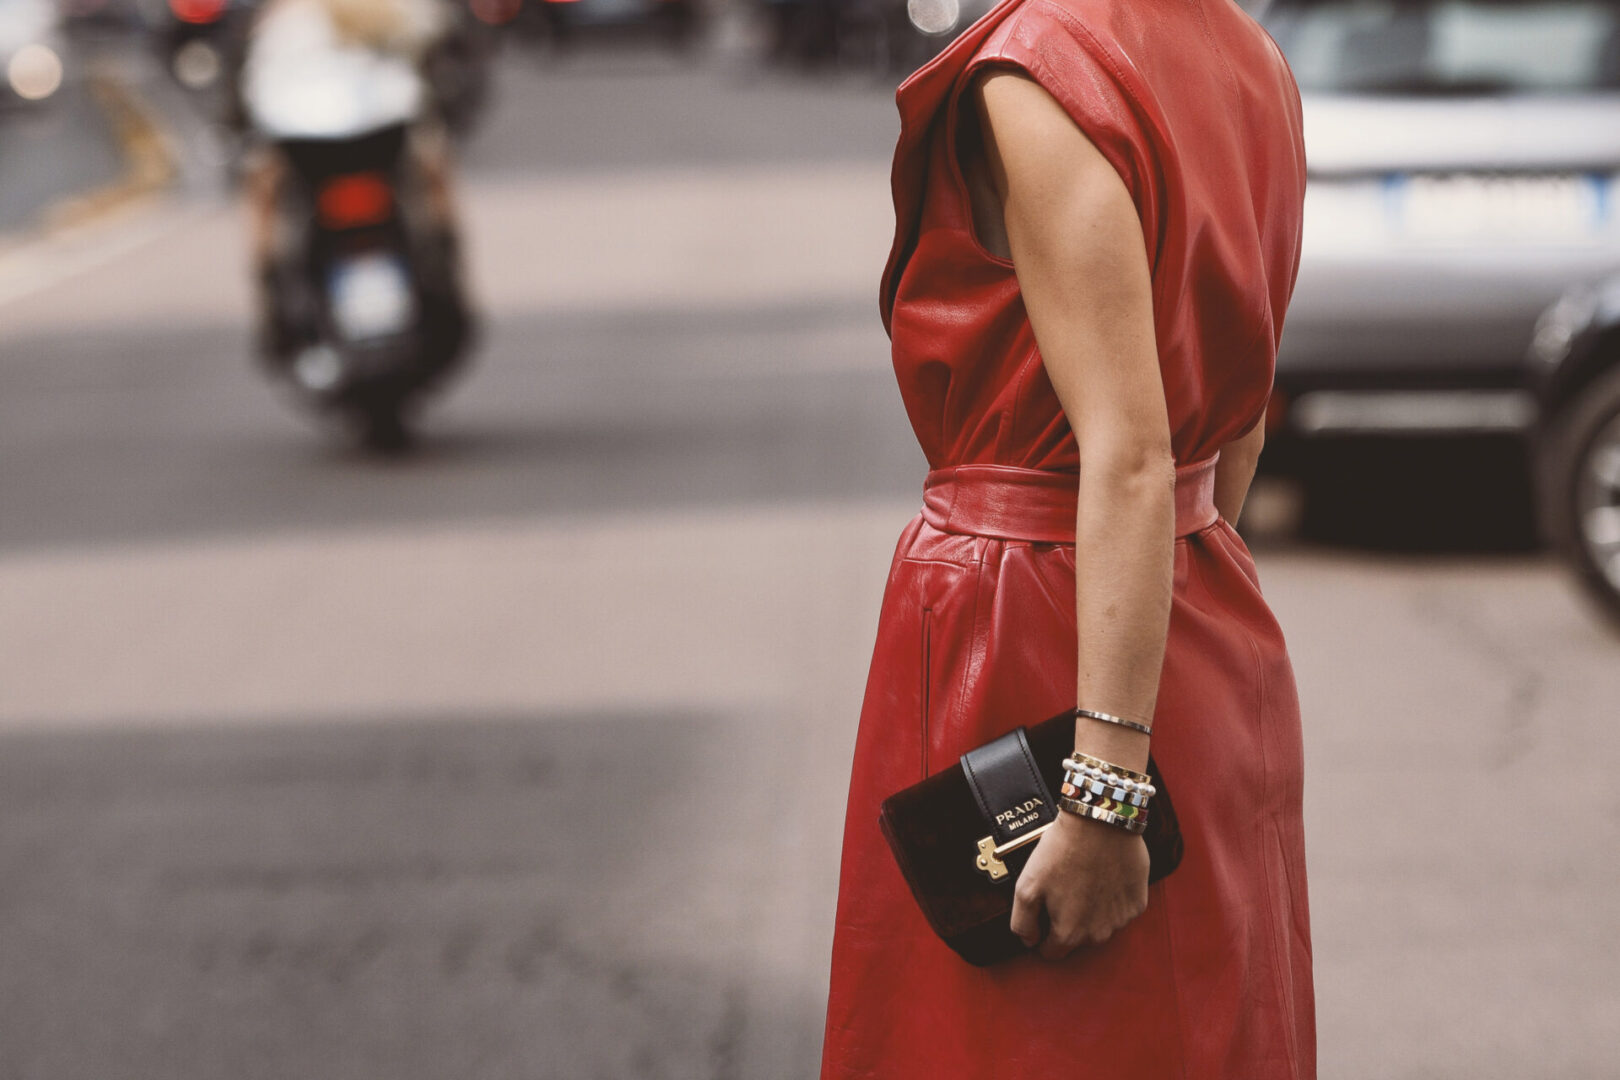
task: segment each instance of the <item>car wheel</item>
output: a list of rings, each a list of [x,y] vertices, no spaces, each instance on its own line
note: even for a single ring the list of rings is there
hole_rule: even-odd
[[[1542,515],[1549,538],[1573,569],[1582,585],[1604,613],[1620,627],[1620,366],[1586,387],[1556,416],[1545,437],[1541,465]]]

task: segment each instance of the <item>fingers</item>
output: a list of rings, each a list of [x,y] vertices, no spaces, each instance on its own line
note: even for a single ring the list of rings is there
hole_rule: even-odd
[[[1043,960],[1052,961],[1062,960],[1075,950],[1081,943],[1072,932],[1060,934],[1054,930],[1046,936],[1039,946],[1038,954]]]
[[[1051,918],[1051,927],[1040,942],[1038,950],[1040,956],[1047,960],[1062,960],[1078,948],[1100,946],[1106,943],[1119,931],[1125,928],[1140,913],[1139,909],[1114,918],[1086,923],[1064,918],[1061,914]]]
[[[1051,847],[1054,841],[1066,839],[1060,833],[1044,836],[1015,885],[1010,927],[1025,945],[1049,961],[1061,960],[1079,948],[1103,945],[1142,913],[1148,900],[1146,859],[1139,866],[1109,858],[1109,849],[1090,853],[1083,845],[1073,852]],[[1066,838],[1073,841],[1094,836],[1084,833]]]
[[[1043,899],[1038,887],[1021,879],[1015,889],[1010,925],[1014,934],[1020,938],[1027,947],[1033,948],[1042,942],[1041,915],[1043,911]]]
[[[1105,926],[1097,927],[1087,927],[1075,924],[1063,924],[1055,920],[1053,925],[1040,944],[1038,953],[1044,960],[1061,960],[1079,948],[1102,945],[1112,937],[1113,929]]]

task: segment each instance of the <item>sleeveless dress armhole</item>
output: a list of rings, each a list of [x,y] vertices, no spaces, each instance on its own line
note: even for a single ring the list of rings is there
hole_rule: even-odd
[[[1156,267],[1161,238],[1162,170],[1138,94],[1132,92],[1132,67],[1126,59],[1107,49],[1076,15],[1050,0],[1027,0],[1015,15],[996,30],[970,59],[951,92],[946,117],[950,165],[964,199],[967,193],[956,146],[962,96],[980,75],[996,68],[1018,70],[1041,86],[1059,105],[1120,175],[1136,207],[1142,225],[1150,271]]]

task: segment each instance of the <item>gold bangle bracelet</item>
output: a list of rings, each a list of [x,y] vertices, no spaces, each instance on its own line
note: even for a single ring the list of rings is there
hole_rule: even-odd
[[[1151,736],[1151,728],[1147,725],[1115,715],[1077,707],[1074,711],[1076,716],[1124,727]]]

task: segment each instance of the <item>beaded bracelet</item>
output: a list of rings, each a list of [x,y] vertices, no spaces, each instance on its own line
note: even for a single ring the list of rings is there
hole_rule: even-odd
[[[1132,771],[1095,757],[1076,750],[1070,755],[1070,760],[1141,783],[1149,783],[1151,778],[1145,774]]]
[[[1128,794],[1149,797],[1157,793],[1157,789],[1146,779],[1134,780],[1107,769],[1102,769],[1071,758],[1063,761],[1063,766],[1066,771],[1066,781],[1078,783],[1094,783],[1123,793],[1116,797],[1123,798]],[[1131,774],[1139,777],[1143,774]]]

